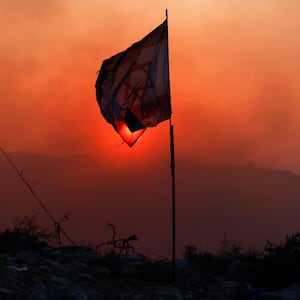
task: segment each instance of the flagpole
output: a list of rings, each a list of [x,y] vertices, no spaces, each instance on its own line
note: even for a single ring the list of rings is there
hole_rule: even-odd
[[[172,281],[174,284],[175,280],[176,270],[175,272],[176,267],[175,262],[176,264],[176,210],[175,183],[175,165],[174,144],[174,127],[172,124],[171,117],[170,120],[170,149],[171,169],[172,189]],[[166,14],[166,18],[168,24],[168,11],[167,8],[165,12]],[[171,98],[170,101],[171,103]]]
[[[174,144],[174,127],[171,122],[171,119],[170,121],[170,146],[171,166],[172,187],[172,281],[174,284],[175,280],[175,274],[176,250],[176,212],[175,183],[175,165]]]

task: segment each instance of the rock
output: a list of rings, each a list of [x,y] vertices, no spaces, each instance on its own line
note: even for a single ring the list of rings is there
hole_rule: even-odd
[[[77,280],[75,281],[84,282],[91,282],[95,281],[95,277],[87,273],[83,273],[79,272],[78,274],[77,272],[76,278]]]
[[[264,292],[260,297],[260,299],[267,300],[299,300],[300,298],[300,286],[298,285],[292,285],[290,286],[285,288],[280,290],[281,291],[268,292]]]
[[[156,292],[158,295],[163,297],[163,299],[178,300],[183,300],[184,298],[180,291],[177,288],[173,287],[159,287],[156,291]]]
[[[25,249],[27,250],[22,250],[16,253],[15,258],[15,264],[21,264],[34,265],[39,264],[41,260],[41,256],[39,252],[37,250],[33,249]]]
[[[235,298],[238,296],[239,292],[239,290],[240,286],[238,282],[234,281],[225,281],[223,284],[223,293],[226,297]]]
[[[241,282],[237,280],[226,280],[226,277],[204,272],[202,268],[184,260],[176,261],[176,284],[171,284],[171,263],[166,261],[151,262],[143,257],[134,255],[121,256],[113,254],[105,256],[97,256],[93,250],[86,247],[75,247],[71,246],[56,248],[45,246],[41,248],[29,249],[19,251],[0,253],[0,299],[16,299],[39,300],[63,299],[86,300],[118,300],[122,299],[139,300],[166,300],[176,300],[233,299],[239,297],[241,290]],[[260,299],[300,299],[300,286],[294,285],[276,292],[264,292],[258,289]],[[236,260],[227,273],[227,278],[247,278],[252,266],[242,264]],[[250,291],[252,296],[255,289]]]
[[[73,282],[68,279],[69,278],[55,276],[51,276],[48,280],[51,282],[54,282],[52,283],[62,285],[66,286],[69,286],[73,284]]]
[[[48,291],[46,287],[43,283],[39,282],[40,283],[34,284],[28,289],[27,296],[27,298],[25,299],[32,300],[44,300],[48,299]]]
[[[99,274],[106,277],[107,276],[111,275],[111,272],[109,268],[105,267],[101,267],[96,269],[95,268],[90,270],[90,273],[93,274]]]
[[[129,263],[136,264],[134,265],[139,264],[143,264],[145,261],[145,257],[141,255],[136,254],[133,254],[129,255],[121,255],[120,257],[121,261],[125,261]]]
[[[71,289],[71,295],[70,299],[79,300],[103,300],[105,299],[103,295],[102,295],[98,292],[89,288],[75,287]]]
[[[230,281],[248,282],[252,282],[254,278],[255,272],[255,265],[249,262],[242,262],[238,260],[234,260],[236,261],[233,261],[228,270],[226,275],[225,276],[225,280]]]
[[[27,266],[22,266],[8,265],[6,268],[15,272],[21,272],[28,271],[28,270]]]
[[[49,267],[50,270],[52,270],[52,273],[58,276],[60,276],[64,277],[69,275],[69,270],[65,268],[62,264],[52,259],[44,259],[42,262],[43,266],[45,267]]]
[[[0,296],[3,297],[10,297],[12,296],[14,292],[11,290],[3,288],[0,287]]]

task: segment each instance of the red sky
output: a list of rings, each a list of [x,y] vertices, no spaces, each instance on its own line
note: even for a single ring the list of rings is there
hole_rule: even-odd
[[[139,157],[144,160],[167,154],[169,150],[168,122],[147,130],[142,139],[131,149],[121,143],[120,138],[100,115],[96,101],[94,85],[98,71],[103,60],[124,49],[141,38],[164,20],[166,7],[169,12],[169,38],[171,87],[176,154],[194,160],[209,162],[216,161],[242,163],[253,161],[266,166],[289,168],[300,171],[299,114],[300,41],[298,37],[300,28],[299,14],[300,4],[297,0],[252,1],[217,0],[164,1],[160,0],[142,1],[55,0],[49,1],[30,0],[26,1],[0,0],[0,26],[1,30],[0,51],[0,104],[0,144],[8,150],[20,150],[59,155],[95,151],[114,161],[123,157],[127,161]]]
[[[300,124],[299,120],[300,106],[300,38],[300,2],[296,0],[163,0],[113,0],[109,1],[83,0],[0,0],[0,145],[9,152],[19,150],[57,156],[94,152],[110,166],[112,173],[116,170],[118,175],[130,165],[138,168],[169,156],[169,125],[166,121],[153,128],[147,129],[141,140],[131,148],[124,144],[114,130],[102,117],[96,99],[94,84],[103,60],[123,50],[140,39],[162,22],[167,8],[169,16],[169,36],[170,70],[173,118],[175,129],[175,156],[186,161],[208,163],[217,162],[243,164],[253,161],[260,166],[289,169],[300,173]],[[107,221],[94,216],[100,228]],[[171,187],[161,185],[166,188],[155,192],[167,194]],[[219,224],[218,231],[223,234],[225,229]],[[184,174],[178,174],[182,180],[184,185]],[[170,170],[166,161],[166,173]],[[44,201],[50,200],[42,194]],[[164,179],[167,174],[160,174]],[[219,233],[212,238],[220,237]],[[198,209],[203,212],[203,206]],[[184,197],[178,201],[185,201]]]

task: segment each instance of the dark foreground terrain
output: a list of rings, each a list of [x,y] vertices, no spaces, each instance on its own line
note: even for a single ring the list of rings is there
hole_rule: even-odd
[[[172,283],[171,276],[171,263],[165,260],[154,261],[137,254],[128,255],[112,253],[98,255],[95,250],[88,247],[72,246],[53,247],[24,232],[15,229],[14,231],[6,230],[0,234],[0,299],[118,299],[243,299],[300,299],[300,286],[296,284],[298,271],[290,269],[291,277],[287,276],[289,264],[294,257],[290,257],[290,262],[285,261],[286,269],[274,254],[269,260],[259,258],[258,254],[252,255],[239,255],[239,249],[233,246],[227,248],[228,252],[218,256],[200,252],[192,246],[187,247],[184,255],[186,259],[176,261],[176,280]],[[270,244],[269,255],[281,246],[285,247],[287,243],[276,246]],[[256,286],[259,282],[264,283],[268,287],[260,287]],[[296,235],[289,238],[287,242],[291,241]],[[251,286],[250,280],[254,280]]]
[[[96,252],[95,246],[88,247],[78,246],[64,246],[52,240],[53,234],[49,234],[36,223],[36,215],[15,220],[13,230],[4,230],[15,216],[26,215],[30,211],[41,208],[32,197],[24,183],[12,171],[4,160],[0,161],[0,194],[2,201],[0,212],[0,299],[300,299],[300,234],[296,233],[286,237],[285,241],[274,244],[267,242],[263,251],[254,250],[262,248],[264,239],[277,240],[287,232],[291,232],[299,226],[298,201],[300,193],[300,176],[286,171],[277,171],[260,168],[251,165],[240,167],[178,164],[178,258],[184,252],[183,259],[176,261],[176,281],[171,281],[171,263],[166,259],[153,259],[153,253],[162,253],[167,256],[168,251],[163,251],[168,243],[169,232],[163,225],[168,223],[169,208],[166,203],[170,196],[164,191],[170,176],[153,176],[161,169],[155,167],[155,173],[149,172],[140,185],[132,185],[139,176],[139,170],[125,170],[117,180],[116,175],[102,162],[97,163],[90,157],[48,158],[16,152],[13,158],[34,184],[49,210],[57,216],[62,216],[65,207],[72,207],[71,224],[62,222],[78,245],[86,245],[85,241],[92,241],[92,246],[107,239],[100,230],[109,219],[117,220],[117,238],[134,232],[140,239],[137,249],[143,253],[147,253],[147,257],[135,254],[119,255],[120,249],[107,249]],[[225,234],[219,252],[207,252],[216,249],[223,232],[228,232],[239,244],[230,243]],[[112,192],[122,190],[126,198],[123,202]],[[255,246],[244,253],[241,248],[241,243]],[[153,205],[153,199],[159,199],[159,206]],[[111,229],[106,232],[110,239]],[[62,221],[69,216],[67,212]],[[118,189],[113,185],[118,182]],[[197,248],[187,243],[195,244]]]

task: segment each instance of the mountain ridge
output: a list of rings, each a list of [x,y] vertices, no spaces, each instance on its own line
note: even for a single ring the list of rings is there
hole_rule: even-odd
[[[106,226],[107,222],[115,223],[119,237],[135,233],[139,239],[135,246],[152,255],[170,255],[171,205],[171,183],[169,165],[159,161],[146,169],[142,166],[135,165],[114,170],[103,158],[93,154],[83,154],[65,157],[52,157],[23,152],[8,153],[8,154],[41,199],[53,214],[59,219],[69,210],[70,220],[64,224],[65,228],[80,243],[96,244],[112,237]],[[300,176],[287,170],[275,170],[258,167],[252,164],[243,166],[198,164],[177,159],[176,167],[177,233],[178,248],[177,253],[181,255],[186,244],[193,244],[199,248],[217,251],[224,232],[228,233],[229,238],[245,247],[263,247],[266,240],[283,239],[285,235],[298,230],[297,221],[298,200],[300,196]],[[0,156],[0,172],[1,220],[0,228],[8,227],[12,218],[30,214],[33,210],[38,212],[42,225],[52,226],[24,184],[18,177],[3,156]]]

